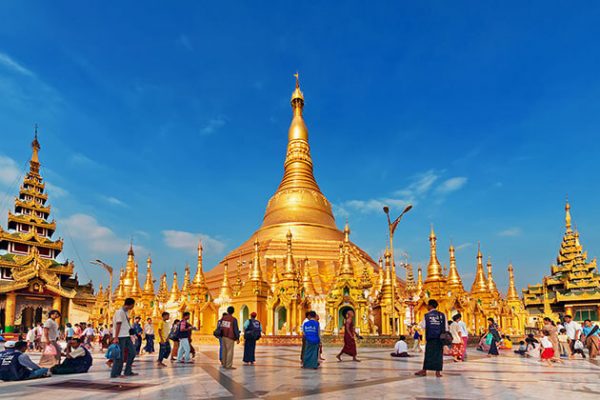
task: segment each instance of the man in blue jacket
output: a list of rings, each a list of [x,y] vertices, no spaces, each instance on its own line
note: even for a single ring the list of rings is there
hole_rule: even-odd
[[[41,368],[30,359],[25,353],[27,349],[27,342],[23,341],[16,342],[10,341],[5,344],[6,351],[0,352],[0,379],[4,381],[16,381],[27,380],[50,376],[49,370],[46,368]]]

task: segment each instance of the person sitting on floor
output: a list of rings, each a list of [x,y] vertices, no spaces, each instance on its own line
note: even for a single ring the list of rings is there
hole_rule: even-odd
[[[15,341],[9,341],[5,343],[6,350],[1,352],[0,353],[0,379],[4,381],[17,381],[35,379],[50,376],[49,370],[46,368],[41,368],[30,359],[25,353],[27,349],[27,342],[23,341],[13,342]]]
[[[519,344],[519,348],[515,350],[514,349],[514,353],[518,354],[522,356],[525,356],[527,349],[527,347],[524,341],[520,341]]]
[[[406,342],[405,343],[406,337],[403,335],[401,335],[396,343],[394,348],[394,352],[390,354],[393,357],[411,357],[408,353],[408,346]]]
[[[92,364],[92,356],[87,348],[82,345],[82,340],[79,338],[72,338],[69,344],[71,349],[62,363],[59,365],[52,367],[50,371],[54,374],[64,374],[87,373]]]

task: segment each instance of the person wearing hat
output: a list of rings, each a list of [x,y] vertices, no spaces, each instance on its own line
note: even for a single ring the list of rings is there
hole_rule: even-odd
[[[0,379],[4,381],[17,381],[35,379],[50,376],[49,370],[46,368],[42,368],[31,360],[25,353],[27,349],[27,342],[23,341],[13,342],[15,341],[8,341],[5,345],[6,350],[0,352]]]
[[[257,313],[253,311],[250,316],[250,319],[244,322],[244,350],[243,359],[244,365],[254,365],[255,361],[255,355],[256,341],[260,339],[262,331],[261,323],[256,319]]]

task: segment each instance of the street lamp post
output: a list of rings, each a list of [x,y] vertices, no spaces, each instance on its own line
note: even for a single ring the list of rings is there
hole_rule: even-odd
[[[113,268],[109,265],[98,259],[89,262],[92,263],[90,264],[97,265],[103,268],[108,272],[109,276],[109,310],[112,309],[113,297]]]
[[[392,285],[392,317],[393,329],[396,335],[400,334],[399,330],[400,328],[399,320],[396,324],[396,310],[395,306],[396,302],[396,286],[397,278],[395,266],[393,239],[394,233],[403,215],[412,209],[412,205],[408,204],[404,209],[400,215],[393,221],[391,219],[389,213],[390,210],[388,206],[384,206],[383,209],[387,217],[389,234],[389,245],[391,253],[392,263],[393,282]]]

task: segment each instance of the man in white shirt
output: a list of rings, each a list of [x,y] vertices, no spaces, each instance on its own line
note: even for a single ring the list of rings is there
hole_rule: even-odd
[[[406,337],[403,335],[401,335],[395,345],[394,349],[394,353],[390,353],[392,357],[411,357],[408,353],[408,346],[406,342],[405,343]]]
[[[149,354],[155,353],[154,352],[154,340],[155,336],[153,323],[151,318],[147,318],[146,325],[145,323],[144,328],[143,328],[146,340],[146,344],[144,348],[144,351]]]
[[[61,351],[62,351],[57,342],[59,336],[58,325],[55,320],[59,319],[61,315],[58,310],[51,310],[48,314],[49,317],[43,325],[43,332],[41,340],[42,344],[42,356],[39,362],[40,366],[49,368],[60,363],[61,355]]]
[[[563,318],[563,326],[569,339],[569,342],[571,350],[571,354],[570,358],[573,358],[575,353],[575,342],[580,339],[581,331],[581,325],[572,319],[572,315],[565,315]],[[585,359],[585,354],[584,357]]]
[[[458,319],[456,323],[457,323],[460,328],[463,344],[462,351],[463,349],[462,358],[462,362],[466,361],[467,355],[468,335],[469,337],[468,330],[466,323],[462,320],[462,316],[460,313],[456,315]]]
[[[117,310],[113,317],[113,343],[118,344],[121,350],[121,357],[115,360],[114,361],[111,371],[111,378],[118,378],[123,370],[123,356],[125,352],[127,352],[127,356],[124,374],[126,376],[135,376],[139,374],[132,372],[132,365],[136,354],[136,350],[131,339],[131,327],[128,312],[134,308],[135,304],[135,300],[132,298],[126,298],[123,307]]]

